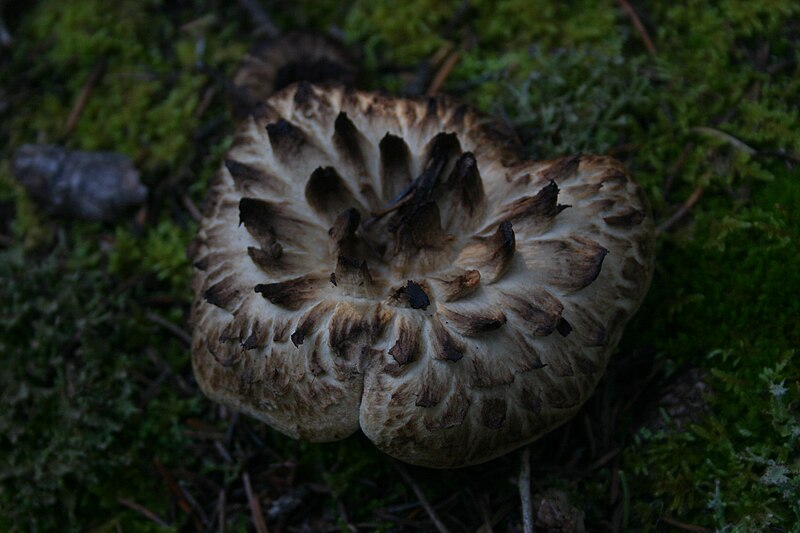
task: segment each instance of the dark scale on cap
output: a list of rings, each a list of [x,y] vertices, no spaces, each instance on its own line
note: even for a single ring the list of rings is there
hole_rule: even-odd
[[[410,306],[414,309],[421,309],[425,310],[430,304],[430,300],[427,294],[420,285],[411,280],[408,280],[406,286],[402,288]]]
[[[566,337],[571,333],[573,329],[571,325],[562,317],[556,325],[556,329],[561,336]]]

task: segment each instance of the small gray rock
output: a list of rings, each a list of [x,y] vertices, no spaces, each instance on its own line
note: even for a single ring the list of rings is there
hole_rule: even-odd
[[[147,188],[140,181],[138,172],[129,157],[113,152],[95,152],[71,151],[55,146],[25,144],[16,149],[12,162],[12,172],[28,192],[49,214],[95,221],[110,221],[120,216],[125,209],[142,203],[147,196]]]

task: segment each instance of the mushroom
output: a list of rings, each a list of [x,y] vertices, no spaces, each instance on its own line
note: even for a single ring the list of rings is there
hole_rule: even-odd
[[[571,418],[591,394],[625,326],[645,295],[653,272],[654,226],[645,195],[619,162],[609,157],[582,155],[547,161],[530,160],[508,132],[489,118],[447,99],[415,100],[303,83],[281,90],[244,121],[210,189],[203,220],[194,244],[193,365],[199,385],[210,398],[256,417],[289,436],[318,442],[341,439],[361,429],[381,450],[405,462],[443,469],[484,462],[528,443]]]
[[[246,54],[236,72],[233,82],[236,89],[234,107],[234,113],[242,119],[251,112],[254,106],[265,100],[277,91],[295,82],[303,81],[315,83],[337,82],[346,85],[352,84],[356,81],[358,70],[352,55],[344,45],[333,37],[314,32],[302,31],[293,31],[282,35],[276,35],[259,39]]]

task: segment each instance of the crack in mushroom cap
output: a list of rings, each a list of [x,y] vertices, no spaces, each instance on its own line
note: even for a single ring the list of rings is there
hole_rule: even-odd
[[[646,197],[619,162],[609,157],[581,155],[546,162],[526,159],[520,147],[491,119],[445,99],[410,100],[328,86],[298,84],[277,93],[242,124],[211,189],[193,251],[193,365],[200,386],[209,397],[257,417],[289,436],[315,441],[339,440],[360,429],[384,452],[409,463],[444,468],[481,463],[530,442],[570,418],[592,392],[625,325],[644,297],[653,272],[653,224]]]

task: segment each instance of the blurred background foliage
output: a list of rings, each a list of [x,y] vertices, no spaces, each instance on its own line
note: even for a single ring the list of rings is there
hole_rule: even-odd
[[[793,0],[635,1],[456,0],[261,1],[281,29],[307,28],[339,35],[362,57],[365,85],[397,93],[418,92],[445,55],[459,54],[442,89],[513,125],[533,158],[550,158],[577,152],[613,154],[624,161],[646,190],[661,228],[654,283],[595,396],[575,421],[532,445],[535,491],[562,489],[585,514],[588,530],[642,530],[792,531],[800,521],[799,389],[800,293],[800,4]],[[211,0],[9,1],[0,12],[15,40],[0,51],[0,507],[1,531],[106,531],[191,530],[219,520],[219,493],[229,531],[247,531],[250,518],[241,477],[247,472],[264,504],[293,496],[304,508],[267,517],[269,522],[321,527],[413,528],[397,519],[417,501],[387,460],[359,436],[329,446],[298,443],[207,402],[193,383],[184,329],[191,296],[185,250],[196,227],[191,205],[201,205],[207,184],[229,144],[234,126],[225,83],[254,39],[249,19],[238,3]],[[114,225],[49,218],[41,213],[9,173],[12,150],[25,142],[46,142],[83,150],[110,149],[132,157],[151,192],[145,207]],[[475,509],[484,505],[498,530],[519,525],[513,454],[484,466],[444,474],[411,469],[455,531],[487,522]],[[104,71],[73,129],[66,126],[77,94],[99,67]],[[625,8],[631,4],[641,22],[640,31]]]

